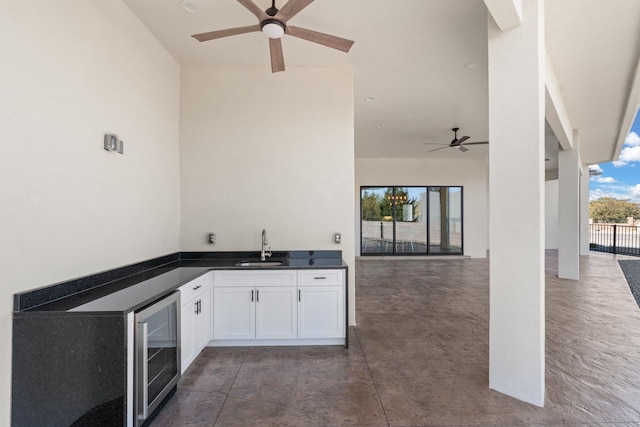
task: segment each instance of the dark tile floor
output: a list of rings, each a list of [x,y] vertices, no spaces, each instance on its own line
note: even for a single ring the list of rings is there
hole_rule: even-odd
[[[549,252],[547,258],[546,292],[547,314],[546,400],[544,409],[527,404],[488,389],[488,260],[470,259],[394,260],[356,260],[357,327],[350,330],[351,346],[349,350],[338,347],[298,347],[206,348],[183,377],[176,393],[151,426],[425,426],[448,425],[640,426],[640,313],[614,256],[595,254],[581,259],[581,281],[557,279],[557,253]]]

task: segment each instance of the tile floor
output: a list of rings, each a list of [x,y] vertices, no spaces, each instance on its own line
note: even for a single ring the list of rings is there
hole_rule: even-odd
[[[465,259],[396,260],[392,261],[356,260],[357,327],[350,330],[351,346],[349,350],[338,347],[302,347],[206,348],[183,377],[176,394],[153,422],[152,426],[425,426],[480,425],[503,426],[529,425],[536,426],[640,426],[640,313],[615,258],[607,254],[595,254],[581,259],[581,281],[560,280],[556,277],[557,252],[548,252],[546,281],[547,317],[546,401],[544,409],[527,404],[488,389],[488,260]]]

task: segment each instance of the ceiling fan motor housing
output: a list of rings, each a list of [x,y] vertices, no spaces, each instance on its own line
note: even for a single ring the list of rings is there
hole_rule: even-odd
[[[275,0],[272,0],[272,6],[265,10],[265,13],[269,16],[273,17],[274,16],[278,13],[279,9],[276,8],[275,4]]]

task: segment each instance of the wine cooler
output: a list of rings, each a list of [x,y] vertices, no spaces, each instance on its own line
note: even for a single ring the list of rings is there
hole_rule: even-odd
[[[180,311],[179,292],[175,292],[134,314],[136,327],[135,344],[136,351],[135,360],[135,426],[141,426],[150,417],[158,406],[176,385],[180,377],[180,342],[179,338],[180,322],[179,315]]]

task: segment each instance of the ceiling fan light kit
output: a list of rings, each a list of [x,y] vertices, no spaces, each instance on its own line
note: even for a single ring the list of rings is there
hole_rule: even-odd
[[[274,19],[269,19],[264,21],[259,25],[261,25],[261,29],[264,34],[271,39],[278,39],[282,37],[285,32],[285,28],[283,24],[278,21]]]
[[[257,31],[261,31],[269,38],[269,42],[272,72],[277,72],[285,70],[281,39],[286,34],[345,52],[349,51],[354,42],[346,39],[302,28],[286,25],[288,21],[315,0],[288,0],[281,9],[277,9],[273,0],[271,7],[264,11],[251,0],[236,0],[259,19],[258,25],[233,28],[192,35],[192,37],[201,42],[212,40],[225,37]]]

